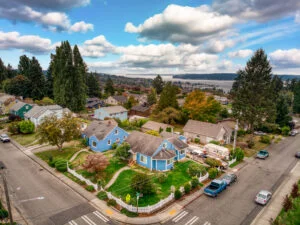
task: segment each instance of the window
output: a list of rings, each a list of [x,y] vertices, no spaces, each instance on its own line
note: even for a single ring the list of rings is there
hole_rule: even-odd
[[[127,137],[125,136],[123,138],[125,141]]]
[[[163,146],[163,148],[167,148],[167,143],[164,143]]]
[[[92,146],[95,147],[97,146],[97,142],[93,141],[92,142]]]
[[[115,133],[116,136],[118,134],[118,130],[116,129],[114,133]]]
[[[107,144],[108,142],[108,145],[111,145],[111,140],[108,140]]]
[[[167,165],[174,163],[173,162],[173,157],[172,159],[168,159],[167,161]]]
[[[144,155],[140,155],[140,161],[146,164],[147,162],[147,157],[143,156]]]
[[[119,137],[118,139],[117,137],[116,142],[119,143],[120,141]]]
[[[181,150],[180,153],[181,154],[185,154],[185,150]]]

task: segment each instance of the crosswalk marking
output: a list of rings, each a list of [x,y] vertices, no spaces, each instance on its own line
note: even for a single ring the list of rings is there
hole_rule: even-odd
[[[99,212],[98,211],[94,211],[93,214],[95,215],[102,220],[102,221],[107,222],[110,220],[107,218]]]
[[[195,223],[199,218],[200,217],[194,216],[193,218],[188,221],[185,225],[191,225]]]
[[[85,216],[80,217],[88,224],[91,225],[97,225],[97,224],[93,222],[90,218],[85,215]]]
[[[211,223],[207,221],[202,225],[211,225]]]
[[[68,222],[70,223],[68,224],[73,225],[78,225],[74,220],[72,220]]]
[[[176,223],[177,222],[189,213],[186,211],[184,211],[180,213],[174,218],[173,219],[172,221]]]

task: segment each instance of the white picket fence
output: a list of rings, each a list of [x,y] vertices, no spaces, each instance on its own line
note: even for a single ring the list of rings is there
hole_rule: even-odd
[[[172,193],[166,198],[162,200],[154,205],[143,207],[138,207],[126,204],[123,200],[118,198],[114,196],[109,192],[107,192],[107,195],[109,199],[114,199],[117,203],[119,205],[122,207],[127,209],[128,211],[142,213],[151,213],[161,208],[165,205],[170,202],[174,199],[174,193]]]
[[[230,166],[232,164],[236,162],[236,158],[235,158],[230,161],[228,161],[228,165]]]
[[[202,182],[208,179],[209,178],[209,174],[207,172],[204,176],[200,176],[199,178],[199,182]]]
[[[67,164],[67,171],[73,175],[74,176],[82,181],[86,182],[87,185],[89,185],[93,186],[95,190],[98,190],[98,185],[93,183],[88,179],[84,178],[82,175],[77,173],[76,171],[69,168],[68,163]]]

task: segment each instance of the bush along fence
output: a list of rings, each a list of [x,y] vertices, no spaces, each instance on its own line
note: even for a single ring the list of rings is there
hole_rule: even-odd
[[[67,164],[67,172],[68,172],[74,176],[82,181],[83,181],[88,185],[89,185],[93,186],[95,190],[98,190],[98,184],[96,184],[92,183],[89,179],[84,178],[82,175],[77,173],[76,171],[69,168],[68,163]]]

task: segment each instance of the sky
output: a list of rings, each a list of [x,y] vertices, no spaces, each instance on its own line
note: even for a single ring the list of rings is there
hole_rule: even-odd
[[[265,50],[272,65],[274,74],[300,74],[300,0],[150,0],[37,0],[0,0],[0,57],[6,64],[10,63],[13,67],[17,68],[20,56],[25,54],[30,57],[35,56],[39,61],[43,69],[48,69],[51,53],[55,55],[55,48],[63,41],[68,40],[72,46],[77,45],[90,71],[94,71],[113,74],[166,74],[234,72],[245,67],[246,63],[257,49],[261,48]]]

